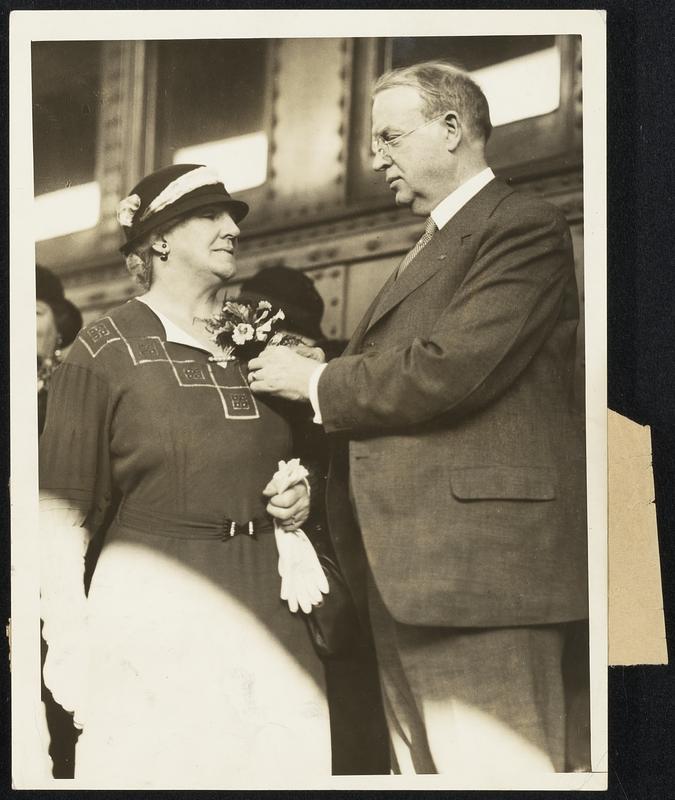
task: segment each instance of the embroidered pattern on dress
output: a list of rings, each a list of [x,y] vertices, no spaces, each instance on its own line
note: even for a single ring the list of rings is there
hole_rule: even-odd
[[[171,360],[163,347],[163,341],[156,336],[139,339],[129,339],[127,343],[134,365],[162,361],[166,362]]]
[[[250,420],[260,418],[259,410],[253,395],[248,387],[240,365],[235,364],[243,384],[234,384],[222,382],[218,378],[227,378],[233,371],[217,370],[217,376],[211,364],[204,364],[191,359],[181,360],[173,359],[168,352],[165,342],[158,335],[127,339],[110,317],[104,317],[81,332],[79,337],[93,358],[97,357],[106,345],[120,340],[125,345],[134,366],[141,366],[154,363],[165,363],[169,365],[179,386],[183,388],[205,388],[217,391],[226,419]]]
[[[123,340],[122,334],[110,317],[103,317],[95,323],[82,330],[77,337],[84,345],[94,359],[106,346],[112,342]]]
[[[261,416],[253,395],[247,385],[239,364],[236,365],[244,385],[239,384],[233,385],[220,382],[211,364],[204,364],[193,361],[180,361],[171,359],[167,352],[167,357],[179,385],[184,388],[215,388],[218,392],[226,419],[256,419]],[[218,375],[227,377],[228,373],[218,371]]]

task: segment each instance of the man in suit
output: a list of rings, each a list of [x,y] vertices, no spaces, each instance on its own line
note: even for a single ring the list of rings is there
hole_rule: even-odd
[[[384,74],[374,87],[372,117],[374,169],[382,172],[398,203],[427,218],[424,235],[388,279],[362,320],[343,356],[321,366],[285,348],[272,348],[250,363],[252,390],[312,402],[317,420],[336,438],[327,493],[329,522],[335,547],[362,611],[371,615],[396,772],[449,773],[458,778],[475,776],[565,769],[565,702],[561,670],[565,623],[587,617],[584,442],[582,423],[573,401],[575,340],[579,312],[570,235],[563,213],[545,202],[516,193],[490,171],[483,152],[491,129],[487,100],[466,74],[442,62],[428,62]]]

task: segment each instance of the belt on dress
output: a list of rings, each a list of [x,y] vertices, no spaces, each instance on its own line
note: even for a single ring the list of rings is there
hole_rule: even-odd
[[[121,526],[135,529],[153,535],[171,538],[227,541],[238,534],[254,535],[273,532],[275,527],[270,517],[260,517],[241,524],[224,516],[193,514],[185,515],[164,513],[124,503],[120,505],[117,515],[117,521]]]

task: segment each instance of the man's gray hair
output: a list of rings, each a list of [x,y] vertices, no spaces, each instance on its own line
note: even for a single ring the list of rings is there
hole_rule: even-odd
[[[456,111],[461,121],[469,130],[471,134],[486,143],[492,130],[488,103],[481,89],[466,72],[445,61],[427,61],[407,67],[398,68],[385,73],[378,78],[372,91],[373,96],[387,89],[403,86],[412,87],[418,91],[423,101],[423,112],[428,120],[447,111]]]

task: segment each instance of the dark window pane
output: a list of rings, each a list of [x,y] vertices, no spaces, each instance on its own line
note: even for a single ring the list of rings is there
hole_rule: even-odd
[[[493,36],[489,37],[459,36],[457,37],[392,38],[392,68],[407,66],[417,62],[435,59],[445,59],[468,71],[472,71],[507,60],[530,54],[554,46],[555,36]]]
[[[34,191],[38,195],[90,182],[95,178],[101,53],[101,42],[37,42],[32,45],[34,166]]]
[[[492,122],[495,127],[549,113],[557,109],[560,103],[560,56],[554,36],[498,36],[482,37],[460,36],[462,37],[396,38],[391,40],[391,66],[397,68],[432,59],[446,60],[470,72],[483,90],[489,102]]]
[[[158,162],[163,165],[188,158],[217,168],[232,191],[258,185],[265,180],[267,159],[267,141],[265,127],[266,42],[262,40],[202,40],[161,42],[159,46],[158,75]]]

